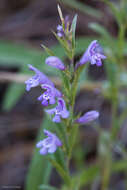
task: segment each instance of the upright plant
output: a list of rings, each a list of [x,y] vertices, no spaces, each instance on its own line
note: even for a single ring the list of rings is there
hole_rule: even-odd
[[[78,176],[76,179],[73,175],[70,170],[70,161],[72,158],[73,147],[74,147],[77,135],[79,129],[79,125],[91,122],[99,117],[99,112],[95,110],[90,111],[81,116],[81,114],[75,115],[74,110],[75,101],[78,85],[79,78],[82,71],[87,63],[89,62],[93,65],[100,66],[102,65],[102,60],[107,58],[103,53],[102,49],[97,40],[92,41],[80,60],[76,64],[74,61],[76,43],[75,40],[75,34],[77,18],[77,14],[71,23],[68,17],[63,18],[62,11],[58,5],[58,10],[61,22],[61,25],[58,25],[57,29],[57,33],[53,32],[59,42],[63,47],[67,57],[70,63],[63,63],[59,58],[55,56],[53,52],[43,45],[48,54],[50,55],[45,61],[46,64],[59,70],[62,81],[63,90],[62,92],[57,89],[52,81],[43,73],[31,65],[29,65],[29,69],[35,72],[35,75],[26,81],[26,90],[29,91],[33,87],[40,85],[41,89],[43,90],[41,95],[39,96],[38,100],[41,101],[42,105],[45,106],[45,111],[50,117],[53,122],[57,124],[57,131],[54,133],[44,129],[44,133],[47,137],[42,140],[38,142],[36,146],[40,149],[40,154],[44,156],[47,155],[47,158],[56,169],[62,178],[64,182],[63,188],[68,190],[75,189],[80,189],[80,184]],[[58,150],[56,149],[61,149],[63,153],[62,162],[58,161],[55,156]],[[51,126],[50,130],[55,132],[55,129]],[[59,131],[58,136],[56,133]]]

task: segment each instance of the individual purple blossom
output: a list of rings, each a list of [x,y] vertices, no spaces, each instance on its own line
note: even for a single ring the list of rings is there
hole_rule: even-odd
[[[85,64],[87,62],[91,62],[91,65],[97,64],[95,65],[100,66],[102,65],[102,59],[106,59],[106,57],[103,53],[103,49],[102,48],[97,41],[98,40],[95,40],[91,42],[86,51],[83,55],[78,64],[78,66]]]
[[[54,56],[52,56],[48,57],[45,61],[45,63],[60,70],[65,70],[65,67],[63,63],[59,58]]]
[[[62,95],[62,93],[54,87],[51,86],[47,84],[43,84],[42,86],[41,84],[42,89],[43,89],[47,90],[40,96],[38,98],[39,101],[42,101],[42,105],[47,106],[49,105],[47,104],[55,104],[56,102],[56,98],[63,96]]]
[[[56,135],[52,133],[47,130],[44,129],[44,133],[46,137],[47,136],[48,137],[38,142],[36,145],[37,148],[40,148],[40,154],[45,155],[49,153],[54,153],[56,151],[57,147],[58,147],[62,146],[62,142],[60,140]]]
[[[98,112],[94,110],[90,111],[86,113],[81,117],[79,118],[75,121],[76,123],[85,124],[90,122],[98,118],[99,116],[99,112]]]
[[[64,33],[63,27],[60,25],[58,25],[57,28],[57,36],[61,38],[64,37],[65,34]]]
[[[62,25],[58,25],[57,28],[57,36],[61,38],[65,37],[67,31],[69,31],[69,27],[70,23],[69,16],[66,16],[64,20],[64,30]]]
[[[55,108],[44,110],[50,115],[54,115],[53,119],[52,120],[52,121],[57,123],[61,122],[61,118],[68,118],[69,114],[69,112],[66,108],[66,106],[64,100],[62,98],[58,98],[58,104]]]
[[[36,68],[29,64],[28,66],[30,70],[34,71],[35,73],[35,75],[31,77],[31,78],[26,81],[25,82],[26,86],[26,90],[28,91],[33,87],[35,87],[42,84],[48,84],[52,86],[54,86],[53,82],[43,73],[41,72]]]

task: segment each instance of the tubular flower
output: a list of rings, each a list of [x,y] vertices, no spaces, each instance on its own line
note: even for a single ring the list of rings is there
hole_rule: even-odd
[[[103,55],[103,50],[102,48],[97,41],[98,40],[93,40],[95,41],[92,41],[88,47],[88,48],[84,54],[83,55],[78,64],[78,66],[85,64],[87,62],[91,62],[92,65],[96,64],[97,66],[101,66],[102,64],[102,59],[106,59],[106,57],[107,56]]]
[[[99,112],[98,112],[94,110],[90,111],[86,113],[81,117],[79,118],[75,121],[76,123],[85,124],[90,122],[98,118],[99,116]]]
[[[61,97],[62,95],[62,93],[54,87],[51,86],[47,84],[45,84],[41,85],[42,88],[46,90],[42,95],[37,98],[39,99],[37,100],[42,101],[42,105],[47,106],[49,105],[47,104],[55,104],[56,100],[57,97]]]
[[[44,74],[41,72],[36,68],[29,64],[28,67],[29,65],[29,69],[35,72],[35,75],[26,81],[25,82],[26,86],[26,90],[28,91],[33,87],[35,87],[42,84],[48,84],[52,86],[54,86],[53,82]]]
[[[60,70],[65,70],[65,67],[63,63],[59,58],[54,56],[51,56],[47,58],[45,62],[47,64]]]
[[[36,145],[37,148],[40,148],[40,154],[45,155],[49,153],[54,153],[56,151],[57,147],[62,146],[62,142],[60,140],[56,135],[52,133],[47,130],[44,129],[44,133],[46,137],[47,136],[48,137],[43,140],[39,141]]]
[[[64,100],[62,98],[58,98],[58,105],[54,108],[53,109],[49,109],[45,110],[48,114],[53,115],[55,116],[53,117],[52,121],[57,123],[61,122],[61,118],[68,118],[69,114],[69,112],[66,108],[66,106]]]

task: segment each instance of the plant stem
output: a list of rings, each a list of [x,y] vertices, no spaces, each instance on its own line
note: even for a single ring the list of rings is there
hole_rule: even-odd
[[[110,178],[111,170],[111,159],[109,155],[108,156],[106,159],[104,165],[105,163],[105,166],[103,172],[102,186],[101,190],[107,190]]]
[[[119,39],[118,42],[119,52],[119,56],[120,64],[123,64],[123,57],[124,59],[123,53],[125,42],[125,32],[126,28],[124,24],[122,22],[120,25],[118,39]]]

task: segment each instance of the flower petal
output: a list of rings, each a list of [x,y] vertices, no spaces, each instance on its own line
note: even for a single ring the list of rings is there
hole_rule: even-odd
[[[101,66],[102,64],[101,59],[106,59],[106,57],[107,56],[103,55],[103,50],[102,48],[97,41],[98,40],[93,40],[95,41],[92,41],[85,52],[81,58],[79,62],[76,66],[76,68],[80,66],[81,65],[85,64],[87,62],[91,62],[92,65],[96,64],[97,66]]]
[[[45,63],[51,66],[61,70],[65,70],[65,67],[63,63],[59,58],[54,56],[52,56],[48,57],[45,61]]]
[[[54,108],[50,109],[47,109],[44,111],[51,115],[55,113],[56,109]]]
[[[99,112],[98,112],[94,110],[90,111],[86,113],[81,117],[76,120],[75,122],[78,123],[85,124],[90,122],[98,118],[99,116]]]
[[[54,153],[56,151],[57,147],[55,144],[53,144],[49,147],[51,148],[48,148],[48,153]]]
[[[61,116],[63,118],[68,118],[69,116],[69,111],[65,109],[62,113]]]
[[[49,101],[49,102],[52,106],[53,103],[54,105],[56,101],[54,97],[51,97]]]
[[[56,136],[55,140],[55,144],[58,146],[62,146],[62,143],[58,137]]]
[[[32,78],[34,81],[36,79],[37,80],[39,84],[48,84],[52,86],[54,86],[53,82],[43,73],[36,68],[29,64],[28,65],[29,69],[35,72],[36,75],[33,77]]]
[[[38,101],[42,101],[43,99],[43,94],[41,95],[37,98]]]
[[[38,148],[41,148],[43,145],[43,140],[42,140],[40,141],[36,144],[37,149]]]
[[[53,119],[53,122],[60,123],[61,121],[60,116],[56,114]]]
[[[43,106],[48,106],[48,101],[44,99],[43,100],[41,103]]]
[[[55,135],[49,131],[45,129],[42,131],[44,131],[44,135],[47,136],[52,137],[50,136]]]
[[[45,155],[49,152],[48,151],[47,148],[44,147],[40,149],[40,154]]]

